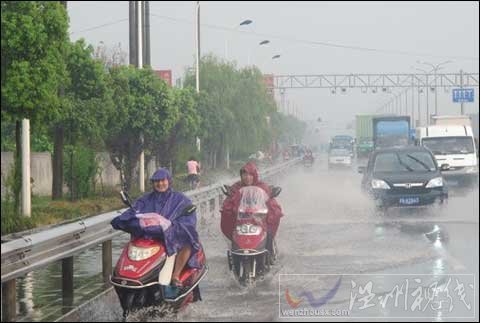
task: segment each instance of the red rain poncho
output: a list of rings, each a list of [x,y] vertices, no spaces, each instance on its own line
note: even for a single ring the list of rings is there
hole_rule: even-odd
[[[224,202],[221,212],[221,229],[223,233],[228,239],[232,240],[232,235],[234,228],[237,212],[241,199],[240,188],[246,186],[240,181],[231,186],[230,195]],[[268,231],[272,234],[272,238],[274,238],[278,229],[280,219],[283,215],[281,207],[274,198],[270,198],[266,204],[268,208],[267,223]],[[269,186],[258,179],[258,172],[256,166],[252,161],[243,166],[241,171],[244,171],[253,176],[253,185],[261,188],[271,197],[271,190]]]

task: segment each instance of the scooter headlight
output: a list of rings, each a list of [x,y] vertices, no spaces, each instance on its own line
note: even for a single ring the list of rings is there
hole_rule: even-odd
[[[259,235],[261,230],[260,231],[260,227],[256,225],[246,224],[241,224],[243,225],[238,225],[236,226],[236,230],[238,235]]]
[[[128,251],[128,258],[131,260],[135,261],[139,261],[147,259],[153,256],[159,252],[160,248],[160,247],[141,248],[133,245],[130,245]]]
[[[251,225],[249,229],[249,233],[252,234],[256,235],[260,234],[260,227],[255,225]]]

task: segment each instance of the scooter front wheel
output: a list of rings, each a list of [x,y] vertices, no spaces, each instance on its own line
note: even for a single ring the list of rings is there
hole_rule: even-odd
[[[237,278],[239,282],[242,286],[247,286],[251,284],[252,282],[252,275],[254,279],[254,272],[253,265],[254,267],[253,258],[245,257],[240,257],[242,256],[238,257],[235,257],[234,262],[234,273]]]
[[[126,322],[128,316],[132,310],[134,301],[135,299],[135,291],[131,291],[133,292],[127,292],[123,294],[120,298],[121,304],[123,310],[122,319],[123,322]]]

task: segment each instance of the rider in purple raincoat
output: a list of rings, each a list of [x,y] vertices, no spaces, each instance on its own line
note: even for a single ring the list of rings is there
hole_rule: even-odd
[[[189,267],[198,268],[197,253],[201,247],[199,243],[198,234],[196,230],[196,224],[197,218],[195,213],[185,216],[179,216],[182,211],[187,207],[192,205],[191,200],[181,192],[174,191],[171,187],[172,179],[168,170],[161,168],[154,173],[150,179],[153,185],[153,191],[144,195],[137,200],[134,205],[135,210],[129,209],[119,216],[113,219],[111,223],[113,228],[130,233],[135,237],[159,239],[165,242],[166,250],[168,255],[177,254],[174,271],[172,277],[172,285],[181,285],[179,278],[180,272],[187,263]]]

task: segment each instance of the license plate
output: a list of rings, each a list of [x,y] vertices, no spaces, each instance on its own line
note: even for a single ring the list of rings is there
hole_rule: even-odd
[[[420,198],[418,197],[403,197],[399,199],[399,203],[403,205],[412,205],[419,204],[420,200]]]

